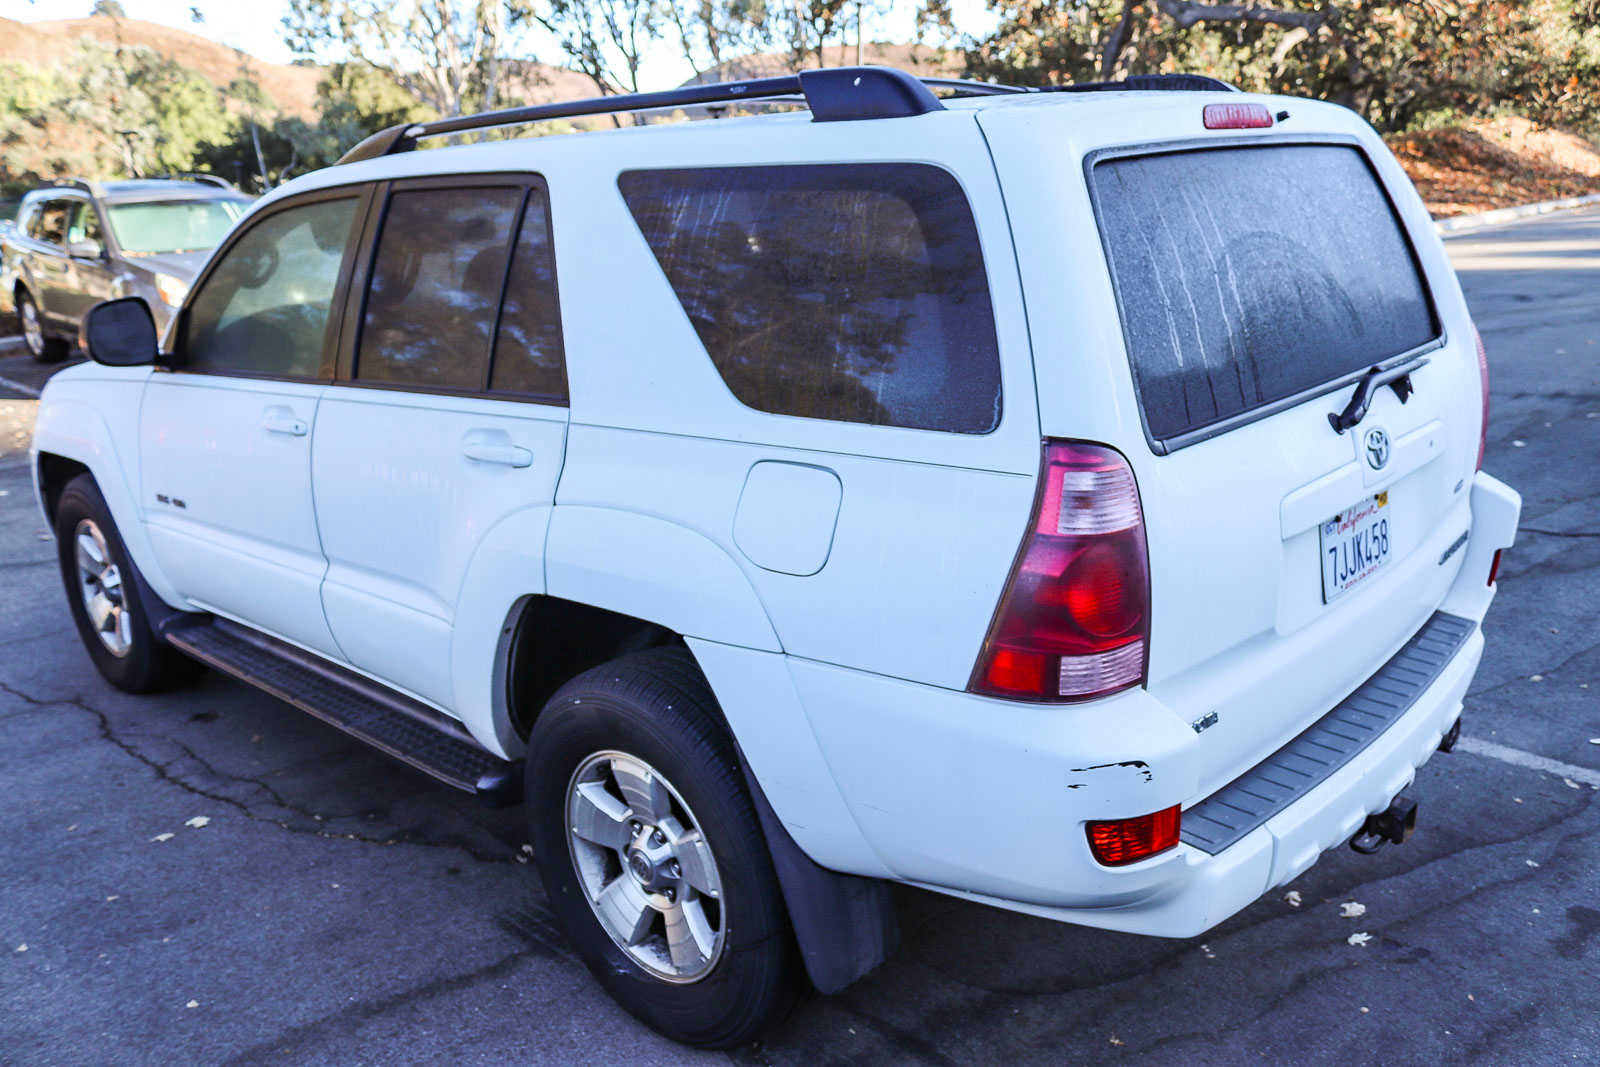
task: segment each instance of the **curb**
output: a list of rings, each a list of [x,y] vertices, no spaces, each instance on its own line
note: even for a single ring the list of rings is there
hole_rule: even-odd
[[[1503,208],[1475,214],[1452,217],[1434,222],[1436,231],[1443,235],[1467,232],[1512,221],[1583,207],[1600,203],[1600,193],[1582,196]]]

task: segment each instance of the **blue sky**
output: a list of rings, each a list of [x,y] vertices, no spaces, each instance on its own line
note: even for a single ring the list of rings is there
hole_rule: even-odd
[[[283,44],[280,22],[288,6],[283,0],[120,0],[129,17],[185,29],[246,51],[262,60],[287,63],[294,57]],[[24,21],[75,18],[87,15],[94,0],[0,0],[0,17]],[[867,38],[906,41],[913,37],[917,0],[891,0],[889,13],[867,23]],[[647,58],[643,74],[647,88],[664,88],[682,82],[690,73],[671,45],[661,41]],[[983,0],[956,0],[955,7],[959,27],[975,31],[992,20],[984,10]],[[559,59],[554,49],[545,47],[536,58],[552,61]],[[197,7],[206,19],[201,25],[193,22],[190,10]]]

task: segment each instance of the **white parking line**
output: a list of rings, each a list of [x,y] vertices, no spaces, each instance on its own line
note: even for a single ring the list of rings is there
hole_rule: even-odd
[[[0,387],[16,391],[37,399],[41,395],[40,390],[31,386],[0,376]]]
[[[1525,768],[1556,775],[1600,790],[1600,771],[1558,761],[1492,742],[1463,735],[1455,745],[1458,750],[1498,760]]]

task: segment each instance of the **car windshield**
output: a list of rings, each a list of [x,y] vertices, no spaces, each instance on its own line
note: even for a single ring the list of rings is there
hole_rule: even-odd
[[[250,201],[240,199],[220,198],[204,200],[182,200],[116,204],[109,207],[110,224],[123,253],[132,256],[209,250],[218,244],[234,222],[244,213]]]

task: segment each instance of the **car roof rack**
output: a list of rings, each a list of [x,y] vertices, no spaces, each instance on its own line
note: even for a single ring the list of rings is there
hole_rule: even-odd
[[[621,94],[513,108],[388,127],[357,143],[337,163],[353,163],[411,150],[424,138],[565,118],[699,107],[731,106],[754,101],[804,103],[816,122],[907,117],[945,110],[933,89],[949,90],[954,96],[1018,95],[1048,91],[1239,91],[1218,79],[1194,75],[1141,75],[1114,82],[1100,82],[1038,89],[987,82],[945,78],[919,78],[900,69],[880,66],[850,66],[809,70],[792,75],[692,85],[658,92]]]
[[[63,178],[55,180],[35,191],[47,191],[51,189],[72,189],[86,192],[97,197],[103,191],[98,183],[80,178]]]
[[[1040,91],[1076,93],[1110,91],[1121,91],[1240,92],[1237,87],[1222,80],[1202,75],[1173,73],[1165,74],[1131,75],[1121,80],[1080,83],[1045,87]]]
[[[873,66],[810,69],[794,75],[687,86],[658,92],[624,94],[500,110],[385,128],[356,145],[338,162],[349,163],[409,150],[422,138],[563,118],[704,106],[735,105],[749,101],[792,101],[806,104],[817,122],[914,116],[944,109],[942,104],[922,81],[899,69]]]
[[[232,183],[218,175],[199,172],[172,172],[148,176],[145,180],[165,180],[184,181],[210,184],[231,191],[237,191],[237,187]]]

